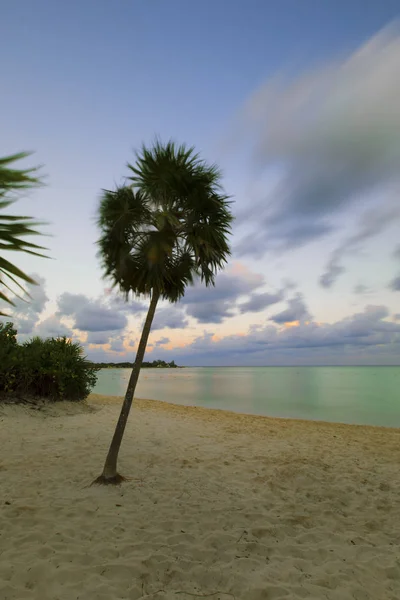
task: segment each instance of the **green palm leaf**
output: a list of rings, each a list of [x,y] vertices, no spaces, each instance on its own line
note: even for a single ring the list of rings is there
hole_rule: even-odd
[[[39,186],[43,182],[36,176],[38,168],[21,170],[12,167],[14,162],[28,156],[28,153],[19,153],[0,159],[0,251],[15,251],[37,256],[46,257],[41,251],[47,248],[25,240],[27,236],[43,235],[36,228],[43,224],[30,217],[5,214],[1,212],[13,204],[21,191]],[[34,280],[15,265],[0,255],[0,286],[15,294],[9,282],[11,282],[21,289],[23,293],[29,296],[23,286],[19,283],[18,279],[30,284],[37,284]],[[5,292],[0,290],[0,299],[10,305],[14,304],[12,300]]]

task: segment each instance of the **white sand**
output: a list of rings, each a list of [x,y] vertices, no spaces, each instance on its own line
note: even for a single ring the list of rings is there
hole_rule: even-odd
[[[87,486],[100,473],[121,400],[92,396],[95,412],[81,411],[70,405],[48,409],[43,414],[19,407],[0,407],[0,600],[22,599],[53,600],[116,600],[123,599],[188,600],[194,598],[264,600],[307,598],[317,600],[400,600],[400,430],[277,420],[180,407],[149,401],[138,401],[131,415],[120,457],[121,472],[134,478],[119,488]]]

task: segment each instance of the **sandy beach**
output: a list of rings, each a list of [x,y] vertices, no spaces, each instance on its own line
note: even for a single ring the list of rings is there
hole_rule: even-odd
[[[100,473],[122,399],[91,395],[88,406],[54,405],[40,411],[22,407],[0,405],[1,474],[0,519],[0,599],[56,600],[188,600],[194,598],[264,600],[286,599],[341,600],[398,600],[400,596],[400,430],[271,419],[166,404],[148,400],[135,401],[120,455],[120,471],[133,479],[118,488],[90,486],[91,481]]]

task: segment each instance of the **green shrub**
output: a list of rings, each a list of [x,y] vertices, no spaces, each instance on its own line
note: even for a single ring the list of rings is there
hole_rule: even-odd
[[[83,350],[79,343],[73,342],[65,337],[42,340],[41,338],[35,337],[21,345],[16,342],[16,331],[11,323],[4,325],[0,323],[0,393],[25,395],[50,399],[54,401],[61,400],[79,401],[87,397],[96,382],[98,369],[89,362],[83,354]]]
[[[14,391],[17,379],[19,357],[18,352],[20,348],[17,343],[17,332],[12,323],[0,323],[0,391],[6,393]]]

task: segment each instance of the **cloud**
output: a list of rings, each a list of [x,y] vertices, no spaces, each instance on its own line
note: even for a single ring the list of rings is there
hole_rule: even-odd
[[[84,331],[93,332],[105,332],[118,331],[124,329],[128,322],[126,315],[122,312],[108,306],[99,300],[92,300],[81,294],[71,294],[66,292],[59,297],[58,302],[58,315],[72,317],[74,321],[74,328]]]
[[[37,324],[33,332],[35,336],[36,335],[44,338],[55,337],[53,338],[61,337],[74,338],[73,334],[72,329],[64,324],[60,320],[55,314],[43,320],[38,324]]]
[[[25,296],[24,299],[17,297],[12,298],[15,304],[14,307],[7,308],[9,315],[5,319],[12,320],[19,334],[27,335],[32,333],[49,299],[46,293],[46,284],[45,279],[36,274],[29,275],[39,284],[35,285],[28,284],[26,287],[29,296]]]
[[[283,282],[283,286],[282,291],[284,292],[291,291],[295,290],[298,286],[298,284],[294,281],[290,279],[284,279]]]
[[[103,331],[89,331],[87,337],[86,344],[101,345],[108,344],[110,336],[109,332]]]
[[[235,313],[233,302],[219,300],[221,301],[193,304],[187,309],[187,313],[194,318],[200,323],[204,324],[209,323],[221,323],[225,319],[234,315]]]
[[[396,277],[390,282],[389,287],[392,291],[400,291],[400,275]]]
[[[364,284],[358,283],[360,284],[355,285],[353,290],[354,294],[359,295],[368,295],[374,292],[373,291],[370,287],[369,287]]]
[[[263,275],[253,272],[244,265],[239,262],[234,262],[224,271],[219,273],[216,278],[215,286],[207,288],[199,282],[194,286],[188,289],[181,303],[185,308],[186,314],[194,318],[201,323],[220,323],[226,318],[235,315],[237,300],[241,297],[249,294],[265,284],[265,280]]]
[[[284,296],[284,291],[279,291],[275,293],[262,293],[252,294],[248,300],[242,304],[239,305],[240,311],[241,313],[252,312],[258,312],[262,311],[266,308],[283,300]]]
[[[77,338],[73,330],[77,329],[83,332],[87,332],[87,343],[96,345],[111,344],[112,350],[119,352],[124,350],[121,338],[118,334],[124,330],[128,323],[128,315],[141,313],[145,307],[135,300],[126,304],[122,299],[115,295],[107,298],[91,299],[82,294],[73,294],[66,292],[58,298],[56,313],[40,321],[40,317],[46,306],[48,299],[45,289],[45,279],[33,274],[33,278],[39,282],[41,286],[28,286],[28,290],[32,297],[28,303],[15,298],[16,307],[6,319],[14,322],[22,341],[30,336],[37,335],[43,338],[65,336],[72,339]],[[62,322],[65,318],[73,321],[72,327]]]
[[[106,332],[88,332],[87,339],[84,345],[88,353],[90,353],[92,349],[88,347],[89,345],[100,346],[109,345],[109,350],[106,352],[126,352],[126,348],[124,346],[124,340],[122,335],[116,335],[111,332],[104,331]],[[96,347],[95,352],[99,351]]]
[[[106,298],[105,302],[106,306],[113,310],[124,313],[128,315],[134,315],[148,310],[148,306],[145,304],[135,299],[129,297],[127,301],[125,298],[120,295],[113,293]]]
[[[125,349],[123,345],[123,340],[119,335],[118,337],[112,338],[110,341],[110,349],[112,352],[116,352],[120,353],[125,351]]]
[[[332,253],[325,271],[320,278],[320,283],[322,287],[329,288],[334,284],[337,279],[345,270],[341,262],[346,255],[355,253],[360,250],[365,242],[383,232],[390,226],[394,225],[400,217],[400,207],[398,201],[398,197],[393,195],[394,203],[382,208],[375,208],[363,214],[357,231],[342,242]]]
[[[269,322],[262,326],[250,327],[246,335],[231,335],[217,339],[212,332],[205,332],[185,347],[176,347],[170,350],[156,344],[158,358],[164,360],[175,360],[178,364],[189,365],[277,365],[382,364],[400,364],[400,322],[388,321],[389,311],[385,306],[367,306],[365,309],[335,323],[318,323],[306,320],[300,321],[297,326],[287,327]],[[88,353],[91,360],[106,361],[115,361],[115,355],[102,349],[89,349]],[[400,321],[400,314],[396,314],[394,320]]]
[[[83,307],[88,305],[90,302],[89,298],[82,294],[72,294],[68,292],[64,292],[57,300],[58,310],[59,315],[72,316],[79,310]]]
[[[165,345],[170,343],[170,339],[167,337],[162,337],[153,344],[158,347],[159,346]]]
[[[209,300],[213,302],[221,300],[235,299],[242,295],[244,295],[261,286],[265,283],[264,276],[258,273],[253,272],[240,262],[233,262],[226,270],[219,273],[216,278],[215,286],[207,288],[204,284],[198,283],[194,287],[189,287],[184,298],[184,305],[197,304]]]
[[[367,306],[364,310],[332,324],[303,321],[298,326],[284,327],[268,324],[263,327],[251,328],[246,335],[232,335],[216,340],[212,333],[204,333],[186,347],[159,351],[161,359],[170,360],[174,359],[178,364],[191,365],[275,365],[362,364],[400,364],[400,324],[385,320],[390,314],[385,306]]]
[[[207,288],[199,282],[188,290],[181,302],[173,306],[159,306],[151,329],[158,330],[166,328],[177,329],[188,327],[188,317],[192,317],[201,323],[220,323],[226,318],[238,313],[237,301],[242,297],[247,296],[265,284],[264,276],[253,272],[244,265],[235,261],[224,271],[218,274],[215,287]],[[72,329],[88,333],[87,343],[95,345],[110,343],[110,338],[127,327],[129,316],[142,315],[147,311],[147,306],[133,299],[126,302],[123,297],[113,293],[107,293],[100,298],[92,299],[84,295],[65,292],[57,300],[57,311],[50,321],[40,329],[43,335],[51,335],[58,334],[71,336]],[[48,300],[43,289],[33,288],[34,300],[31,305],[21,304],[19,319],[21,333],[32,333]],[[272,295],[262,298],[266,306],[273,300]],[[62,323],[64,318],[72,321],[71,328]],[[262,300],[257,298],[254,302]]]
[[[278,324],[290,323],[297,321],[301,322],[306,321],[311,319],[311,317],[303,299],[302,295],[300,293],[288,301],[288,308],[270,317],[270,320]]]
[[[254,204],[251,211],[247,208],[245,222],[253,228],[240,247],[240,252],[259,255],[261,247],[265,250],[296,248],[336,230],[345,212],[362,204],[364,195],[399,180],[400,168],[400,85],[399,69],[400,53],[400,34],[393,28],[382,31],[345,60],[333,62],[295,77],[278,76],[256,92],[248,104],[244,120],[247,131],[252,136],[254,165],[265,177],[268,173],[278,181],[271,193]],[[334,261],[330,271],[333,279],[341,272],[339,266]],[[324,281],[331,283],[328,275]]]
[[[127,319],[125,315],[112,311],[109,309],[101,306],[97,306],[93,301],[89,306],[85,307],[75,314],[75,328],[85,331],[92,332],[117,331],[125,328],[127,324]]]
[[[325,288],[330,288],[335,282],[340,275],[345,272],[345,268],[339,264],[339,258],[335,254],[329,261],[326,267],[325,271],[320,277],[319,281],[321,286]]]
[[[156,311],[152,327],[152,331],[158,330],[166,328],[175,329],[183,328],[187,326],[188,322],[182,309],[175,306],[161,308]]]

